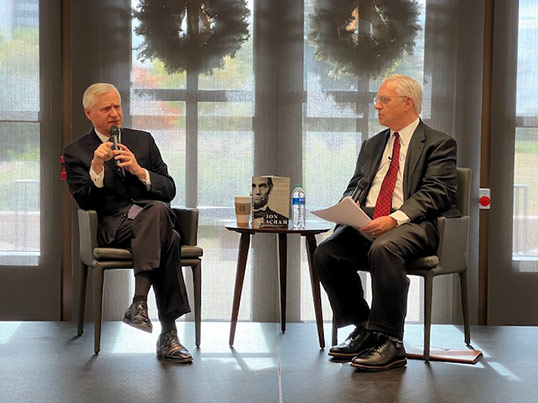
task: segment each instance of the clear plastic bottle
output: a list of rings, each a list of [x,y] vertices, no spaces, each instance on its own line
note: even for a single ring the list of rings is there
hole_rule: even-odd
[[[297,228],[300,229],[305,227],[306,214],[305,207],[305,193],[303,189],[299,183],[294,189],[292,193],[292,218],[293,228]]]

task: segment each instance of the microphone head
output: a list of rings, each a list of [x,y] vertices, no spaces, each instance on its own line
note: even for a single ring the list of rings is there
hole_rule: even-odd
[[[111,127],[109,131],[110,136],[119,136],[119,128],[115,125]]]

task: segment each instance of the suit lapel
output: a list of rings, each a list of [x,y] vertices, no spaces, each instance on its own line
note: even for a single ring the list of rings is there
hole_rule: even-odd
[[[369,168],[369,172],[366,172],[364,176],[367,180],[367,186],[362,192],[359,199],[360,203],[364,205],[372,183],[375,176],[379,168],[379,165],[388,140],[390,135],[390,130],[388,129],[381,132],[369,140],[368,149],[365,150],[368,160],[363,164]]]
[[[369,166],[373,167],[372,168],[369,174],[368,179],[369,185],[372,182],[379,168],[380,162],[390,135],[390,130],[388,129],[383,132],[381,132],[379,136],[374,137],[372,140],[372,146],[375,151],[371,154],[373,158],[372,162]]]
[[[407,199],[407,195],[409,194],[411,183],[411,178],[413,174],[424,147],[425,136],[424,131],[425,124],[421,121],[417,127],[411,138],[409,145],[405,164],[405,168],[403,181],[404,199]]]

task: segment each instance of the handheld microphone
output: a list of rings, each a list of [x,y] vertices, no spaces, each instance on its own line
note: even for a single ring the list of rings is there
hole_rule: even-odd
[[[112,126],[109,131],[110,137],[111,140],[113,144],[112,146],[112,150],[119,150],[118,144],[119,140],[119,130],[117,126]],[[119,166],[120,160],[114,160],[116,166],[118,170],[123,177],[125,177],[125,173],[124,168]]]

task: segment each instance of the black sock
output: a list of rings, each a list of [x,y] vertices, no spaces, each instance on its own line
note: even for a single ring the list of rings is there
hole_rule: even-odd
[[[134,295],[133,302],[142,301],[147,301],[147,297],[151,286],[150,272],[142,272],[135,275],[135,290]]]
[[[146,296],[140,295],[135,295],[133,298],[132,302],[134,303],[140,301],[147,302],[147,294]]]
[[[167,320],[162,319],[160,322],[161,322],[161,326],[162,330],[161,329],[161,334],[165,334],[170,332],[171,331],[177,331],[176,322],[175,324],[175,319]]]

